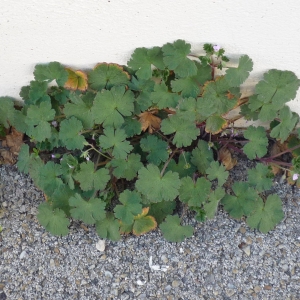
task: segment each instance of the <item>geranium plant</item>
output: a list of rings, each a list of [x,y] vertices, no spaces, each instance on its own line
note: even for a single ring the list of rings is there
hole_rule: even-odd
[[[273,173],[282,169],[292,183],[299,182],[300,165],[299,150],[300,146],[299,131],[294,131],[300,117],[285,104],[295,98],[300,81],[293,72],[276,70],[266,72],[251,97],[241,97],[240,86],[248,78],[253,66],[252,60],[246,55],[240,56],[237,68],[226,68],[225,75],[217,76],[215,70],[224,68],[228,59],[224,54],[224,49],[217,45],[204,44],[205,55],[191,54],[191,45],[181,39],[158,48],[136,48],[126,66],[110,63],[99,63],[89,73],[65,67],[57,62],[35,65],[34,80],[21,89],[20,95],[25,102],[19,107],[8,97],[0,97],[0,121],[4,138],[10,135],[13,130],[23,134],[17,165],[22,172],[29,173],[37,187],[44,192],[46,201],[39,205],[37,217],[42,225],[54,235],[66,235],[69,231],[70,219],[76,219],[90,225],[95,224],[97,232],[101,238],[119,240],[122,234],[132,233],[139,235],[159,227],[167,241],[178,242],[193,235],[193,228],[189,225],[183,225],[176,209],[176,204],[182,204],[184,213],[188,208],[195,212],[195,219],[201,222],[213,218],[220,204],[234,218],[246,217],[247,225],[263,232],[271,231],[284,217],[281,200],[278,195],[270,193]],[[248,170],[248,181],[227,184],[229,171],[236,163],[233,153],[240,153],[257,162],[256,167]],[[252,125],[238,132],[234,127],[234,122],[239,118],[269,122],[269,128]],[[235,109],[240,109],[236,117],[229,118],[228,113]],[[290,161],[281,159],[285,153],[290,153]],[[271,143],[281,150],[275,152],[270,147]]]

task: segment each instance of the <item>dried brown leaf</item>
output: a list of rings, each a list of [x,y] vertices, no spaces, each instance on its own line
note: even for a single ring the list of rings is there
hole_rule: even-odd
[[[158,112],[156,111],[158,110],[154,110],[152,111],[148,111],[144,112],[139,115],[139,121],[142,125],[142,130],[145,132],[148,128],[148,132],[151,134],[155,131],[160,129],[161,119],[153,114]]]
[[[232,158],[231,152],[226,148],[225,149],[224,147],[219,150],[218,155],[219,159],[225,167],[226,169],[227,170],[231,170],[237,163],[237,159]]]

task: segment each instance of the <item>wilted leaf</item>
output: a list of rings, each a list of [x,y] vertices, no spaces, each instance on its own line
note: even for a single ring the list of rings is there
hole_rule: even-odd
[[[226,148],[222,147],[219,151],[218,153],[218,157],[219,159],[225,167],[227,171],[232,169],[237,163],[237,159],[233,158],[232,157],[231,152]]]
[[[139,121],[142,125],[142,129],[144,132],[148,129],[149,134],[154,133],[152,132],[160,129],[161,119],[153,114],[159,112],[156,110],[153,111],[148,111],[144,112],[139,115]]]
[[[4,165],[5,164],[13,164],[16,162],[16,158],[18,155],[20,151],[20,149],[23,143],[23,138],[24,134],[19,132],[13,127],[12,126],[11,131],[7,136],[6,134],[5,140],[2,141],[2,146],[0,150],[0,155],[2,156]]]
[[[79,70],[75,71],[70,68],[65,68],[68,73],[68,79],[65,84],[64,87],[69,89],[76,90],[84,91],[86,90],[88,86],[87,79],[87,74],[82,71]]]

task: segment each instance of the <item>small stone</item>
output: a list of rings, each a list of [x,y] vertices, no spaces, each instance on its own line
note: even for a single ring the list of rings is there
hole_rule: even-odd
[[[246,238],[246,243],[250,245],[251,243],[252,245],[252,239],[249,237]]]
[[[163,263],[167,263],[169,261],[166,255],[163,255],[162,254],[161,259]]]
[[[254,289],[255,293],[257,293],[261,291],[261,287],[259,286],[255,286]]]
[[[88,282],[86,280],[82,280],[81,283],[81,285],[86,285]]]
[[[76,280],[75,283],[76,285],[80,285],[80,280]]]
[[[55,246],[54,251],[55,253],[60,254],[60,250],[56,247]]]
[[[113,276],[111,272],[109,271],[105,271],[105,277],[108,277],[113,278]]]
[[[282,271],[286,271],[284,272],[288,271],[289,268],[287,264],[285,264],[280,267],[284,270]]]
[[[54,259],[50,259],[50,267],[55,267],[55,263]]]
[[[235,285],[231,284],[233,283],[228,283],[227,287],[230,289],[236,289]]]
[[[271,290],[272,288],[273,287],[269,285],[265,285],[264,288],[264,290]]]
[[[232,273],[237,274],[238,274],[238,269],[233,269]]]
[[[234,289],[230,289],[226,291],[226,295],[229,297],[233,296],[236,292]]]
[[[174,288],[178,288],[176,287],[180,286],[181,282],[177,280],[174,280],[172,283],[172,287]]]
[[[96,244],[96,249],[101,252],[105,251],[105,240],[101,240],[101,238]]]
[[[168,285],[163,289],[168,292],[173,288],[169,285]]]
[[[22,251],[22,253],[20,255],[20,259],[23,259],[28,255],[26,251]]]
[[[0,283],[0,290],[3,290],[5,286],[5,284],[4,283]]]
[[[250,256],[251,252],[250,250],[250,246],[247,246],[242,249],[247,256]]]
[[[257,239],[256,237],[256,241],[260,243],[260,245],[263,241],[262,238],[258,237]]]
[[[244,227],[242,227],[238,230],[243,234],[246,232],[246,228]]]
[[[5,207],[9,206],[8,205],[6,201],[4,201],[3,203],[2,201],[2,206]]]

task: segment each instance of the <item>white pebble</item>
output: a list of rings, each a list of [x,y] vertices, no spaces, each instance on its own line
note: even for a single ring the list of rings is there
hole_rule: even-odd
[[[22,253],[20,255],[20,259],[23,259],[27,256],[27,252],[26,251],[22,251]]]
[[[105,249],[105,240],[101,240],[101,239],[96,243],[96,247],[98,251],[103,252]]]

